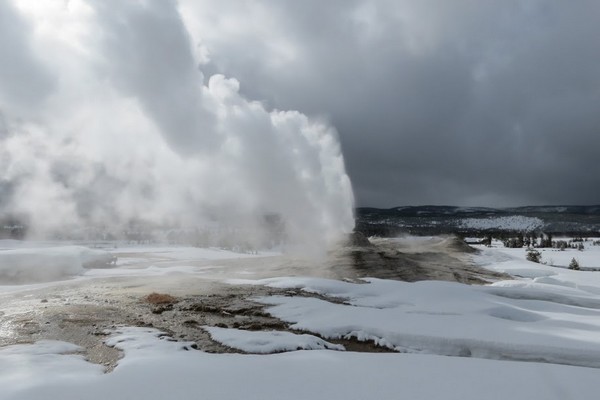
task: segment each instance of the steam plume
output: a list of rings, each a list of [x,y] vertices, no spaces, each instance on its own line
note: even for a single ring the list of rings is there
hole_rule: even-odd
[[[241,97],[237,80],[219,75],[205,77],[200,70],[204,54],[190,42],[189,35],[175,2],[158,0],[130,1],[28,1],[0,2],[0,43],[3,55],[0,64],[0,214],[25,215],[38,234],[85,226],[115,226],[134,220],[203,227],[215,222],[257,227],[265,214],[277,214],[284,220],[287,237],[294,242],[325,242],[353,228],[353,195],[334,128],[295,111],[267,110],[261,103]]]

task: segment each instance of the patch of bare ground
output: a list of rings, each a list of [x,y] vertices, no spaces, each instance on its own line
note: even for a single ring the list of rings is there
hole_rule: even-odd
[[[177,299],[175,297],[168,294],[160,293],[153,292],[145,297],[145,301],[148,303],[155,305],[162,304],[172,304],[177,302]]]

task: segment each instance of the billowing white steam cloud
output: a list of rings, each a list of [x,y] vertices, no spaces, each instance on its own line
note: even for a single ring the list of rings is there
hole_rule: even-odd
[[[353,195],[335,132],[330,126],[293,111],[268,111],[261,103],[247,100],[238,93],[239,82],[220,75],[204,77],[200,69],[205,53],[193,45],[175,2],[160,0],[114,1],[100,0],[20,0],[0,5],[0,214],[27,215],[39,234],[70,226],[113,225],[136,219],[201,227],[214,221],[238,224],[253,224],[269,213],[279,214],[285,222],[286,233],[292,241],[325,241],[353,228]]]

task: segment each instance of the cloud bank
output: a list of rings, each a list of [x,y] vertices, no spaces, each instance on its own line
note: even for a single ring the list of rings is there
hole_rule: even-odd
[[[207,62],[204,48],[196,46],[177,2],[153,0],[135,1],[29,1],[0,2],[0,203],[0,213],[26,216],[38,234],[87,225],[114,226],[136,220],[200,227],[218,223],[234,226],[257,226],[265,214],[280,214],[291,242],[325,242],[353,228],[353,195],[335,130],[325,120],[310,118],[300,112],[273,110],[240,94],[240,81],[217,73],[203,74],[203,64]]]

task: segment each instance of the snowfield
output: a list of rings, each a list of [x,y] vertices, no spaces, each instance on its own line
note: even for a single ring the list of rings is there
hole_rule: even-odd
[[[194,343],[177,341],[152,328],[118,327],[108,332],[106,343],[125,352],[115,369],[106,374],[102,366],[85,361],[74,344],[56,340],[0,347],[0,399],[198,399],[462,399],[596,399],[600,388],[600,272],[567,270],[564,266],[575,255],[591,265],[600,265],[600,246],[592,246],[590,241],[583,252],[569,250],[555,254],[556,266],[537,264],[525,260],[525,250],[478,246],[480,252],[471,256],[472,261],[484,267],[513,275],[515,279],[496,281],[484,286],[470,286],[452,282],[424,281],[413,283],[369,278],[359,282],[297,276],[242,280],[223,269],[221,277],[232,285],[266,286],[288,290],[289,295],[261,296],[254,299],[266,305],[265,311],[290,324],[293,331],[251,331],[204,326],[214,341],[251,354],[214,354],[196,350]],[[130,261],[100,268],[84,268],[81,261],[73,262],[77,268],[58,275],[80,274],[89,281],[176,272],[202,277],[206,267],[194,266],[194,260],[228,256],[217,250],[172,249],[130,251]],[[368,353],[349,351],[335,341],[339,338],[373,342],[390,352]],[[82,260],[82,249],[49,249],[45,265],[58,254]],[[16,249],[0,251],[4,273],[19,269],[9,262]],[[34,263],[42,250],[33,253],[25,251],[16,255]],[[242,264],[250,260],[241,255],[228,254]],[[543,251],[543,261],[556,252]],[[32,263],[23,270],[31,271]]]
[[[321,350],[292,352],[270,355],[211,354],[190,350],[190,344],[161,339],[159,332],[142,328],[128,328],[117,331],[108,342],[125,351],[125,357],[113,372],[103,375],[102,369],[69,352],[75,349],[62,343],[42,343],[32,346],[14,346],[0,350],[0,399],[87,399],[91,400],[122,399],[134,400],[161,399],[395,399],[401,398],[418,399],[478,400],[483,399],[596,399],[598,385],[598,370],[550,364],[497,361],[429,355],[356,353]]]

